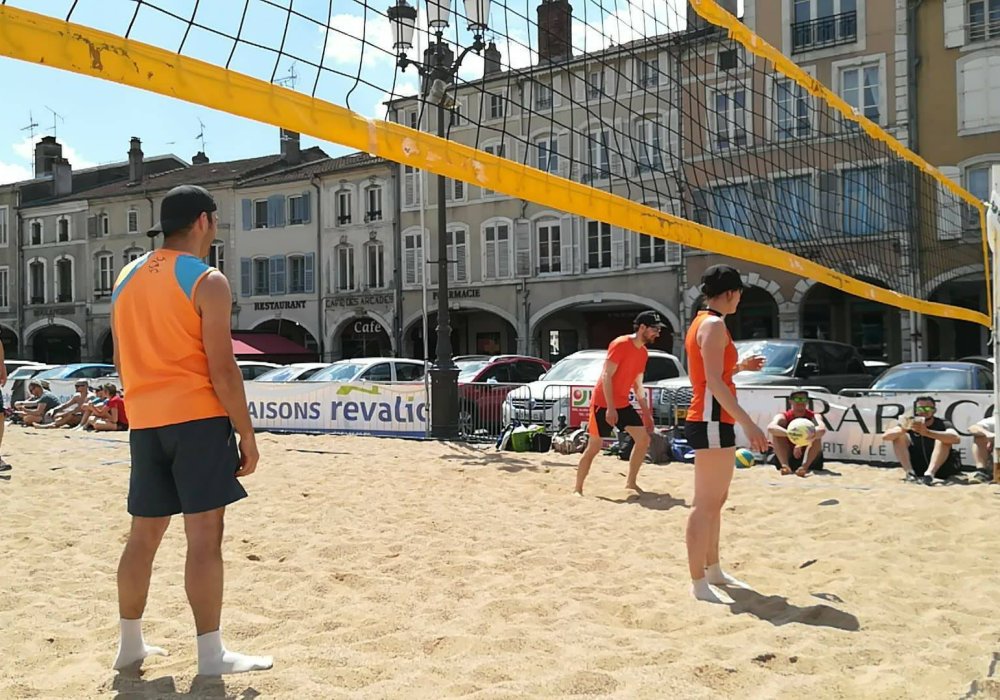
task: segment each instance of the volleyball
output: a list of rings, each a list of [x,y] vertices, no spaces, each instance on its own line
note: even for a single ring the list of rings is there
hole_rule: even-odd
[[[786,429],[787,437],[794,445],[802,447],[808,446],[813,441],[815,434],[815,424],[807,418],[798,418],[791,421]]]
[[[753,467],[755,463],[755,456],[751,450],[744,448],[736,449],[735,456],[735,466],[739,469],[744,469]]]

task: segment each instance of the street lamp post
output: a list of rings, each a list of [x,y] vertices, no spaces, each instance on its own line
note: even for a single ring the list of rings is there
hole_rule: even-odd
[[[393,28],[398,67],[404,71],[412,64],[423,80],[425,101],[437,107],[437,136],[444,138],[448,87],[453,81],[464,59],[470,51],[481,52],[485,47],[483,40],[490,0],[463,0],[470,29],[473,33],[473,42],[455,58],[443,38],[443,33],[449,22],[452,0],[426,0],[429,27],[436,36],[423,62],[410,59],[405,52],[412,48],[418,10],[403,0],[397,0],[397,4],[389,8],[387,14]],[[438,280],[437,291],[438,298],[436,360],[431,370],[431,436],[440,439],[458,438],[458,369],[453,360],[448,293],[448,260],[445,176],[437,175],[438,238],[437,255]]]

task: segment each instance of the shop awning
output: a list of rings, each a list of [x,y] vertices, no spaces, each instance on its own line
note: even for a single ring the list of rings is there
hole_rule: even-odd
[[[313,353],[295,342],[277,334],[244,332],[232,332],[233,351],[235,356],[260,355],[274,356],[301,355],[312,355]]]

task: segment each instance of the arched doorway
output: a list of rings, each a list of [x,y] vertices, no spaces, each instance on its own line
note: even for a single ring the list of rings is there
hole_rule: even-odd
[[[731,336],[735,340],[779,338],[779,311],[777,302],[767,290],[756,286],[750,286],[744,288],[736,313],[725,316],[725,321]],[[697,311],[704,308],[704,296],[699,294],[691,308],[692,320]]]
[[[5,326],[0,326],[0,343],[2,343],[5,359],[14,359],[18,358],[18,336],[13,330]]]
[[[104,335],[101,342],[100,347],[101,348],[100,361],[106,363],[113,363],[114,355],[114,341],[112,331],[109,329]]]
[[[311,353],[319,353],[319,344],[315,337],[302,325],[292,320],[286,319],[271,319],[254,326],[252,330],[264,333],[272,333],[283,337],[303,347]]]
[[[486,355],[509,354],[517,353],[517,333],[512,324],[500,316],[487,310],[475,309],[454,309],[449,311],[449,323],[451,327],[452,355],[482,354]],[[424,359],[423,320],[418,316],[409,326],[405,334],[404,350],[409,358]],[[436,360],[437,330],[437,313],[428,313],[428,360]]]
[[[940,317],[926,316],[927,332],[925,347],[928,359],[943,360],[956,359],[969,356],[988,354],[989,329],[975,323]],[[928,300],[980,311],[987,313],[986,287],[983,275],[971,274],[942,283],[931,292]]]
[[[535,322],[535,342],[538,349],[538,356],[554,363],[578,350],[591,349],[605,349],[614,338],[634,332],[633,321],[640,312],[651,309],[660,311],[665,328],[652,348],[672,353],[676,329],[671,319],[664,315],[657,305],[635,303],[623,301],[601,301],[577,302],[560,308]]]
[[[379,321],[367,316],[359,316],[346,322],[342,325],[338,335],[340,349],[339,358],[346,359],[369,357],[392,357],[392,344],[387,330]]]
[[[902,346],[899,309],[848,294],[840,290],[816,283],[806,292],[801,303],[803,337],[838,341],[850,344],[858,349],[863,359],[878,360],[896,363],[901,360]],[[866,279],[869,283],[887,287],[876,280]]]
[[[32,356],[36,361],[53,365],[76,363],[81,361],[81,338],[75,331],[67,327],[53,324],[42,328],[34,333],[31,339]]]

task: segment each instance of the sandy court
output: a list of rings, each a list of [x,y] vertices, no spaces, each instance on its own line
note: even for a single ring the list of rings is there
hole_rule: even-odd
[[[583,499],[571,496],[575,456],[503,453],[468,446],[355,437],[260,436],[261,469],[245,482],[251,497],[229,510],[226,540],[227,575],[223,635],[233,649],[276,656],[273,671],[216,680],[197,679],[193,624],[183,591],[183,527],[174,521],[157,560],[144,627],[148,642],[168,647],[172,656],[147,660],[142,676],[111,671],[118,636],[114,573],[129,521],[123,507],[129,470],[125,437],[33,432],[10,427],[3,454],[15,467],[0,480],[0,698],[85,698],[98,697],[453,698],[597,697],[606,698],[1000,698],[1000,616],[996,611],[998,486],[927,487],[903,483],[895,471],[833,464],[835,475],[796,479],[763,467],[737,472],[724,524],[724,564],[760,592],[742,594],[732,608],[697,603],[689,598],[683,534],[693,487],[690,465],[645,466],[639,480],[650,492],[632,500],[623,489],[625,463],[605,456],[597,458]]]

